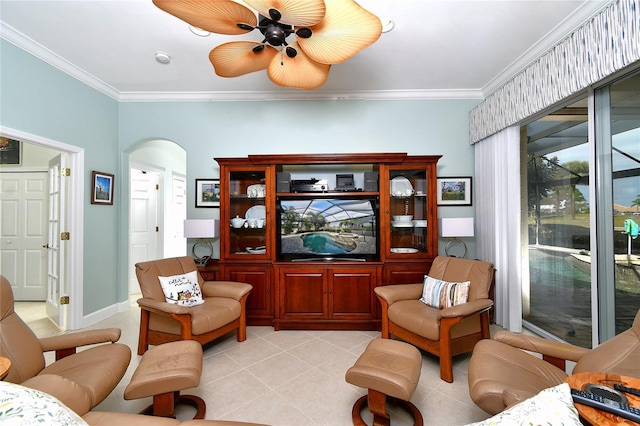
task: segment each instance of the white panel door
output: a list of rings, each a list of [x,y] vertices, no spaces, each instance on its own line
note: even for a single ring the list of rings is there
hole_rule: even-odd
[[[66,230],[65,215],[66,190],[62,170],[65,166],[63,154],[58,156],[49,161],[49,198],[48,221],[47,264],[47,287],[46,310],[47,316],[63,330],[66,330],[66,304],[62,305],[59,297],[67,295],[65,261],[65,254],[66,242],[61,240],[61,233]]]
[[[0,173],[0,273],[6,277],[12,284],[15,299],[19,301],[44,301],[46,297],[46,255],[47,231],[47,172],[19,172],[17,173]]]
[[[158,179],[156,174],[135,169],[130,169],[130,215],[129,280],[129,288],[130,294],[140,292],[135,273],[135,264],[139,262],[156,259],[158,255],[157,226],[157,191],[156,186]]]
[[[184,237],[184,221],[186,218],[186,177],[173,175],[172,184],[171,202],[169,208],[169,215],[165,217],[167,225],[167,232],[164,233],[166,239],[164,257],[177,257],[186,255],[186,241]]]

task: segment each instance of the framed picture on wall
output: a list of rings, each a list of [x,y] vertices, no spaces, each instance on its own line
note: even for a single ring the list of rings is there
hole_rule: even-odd
[[[92,183],[91,204],[113,205],[114,185],[114,176],[115,175],[96,171],[92,171]]]
[[[5,165],[20,165],[21,163],[22,146],[20,141],[4,137],[0,137],[0,164]]]
[[[443,177],[441,178],[437,178],[437,204],[445,206],[472,206],[472,177]]]
[[[207,208],[216,207],[220,207],[220,179],[196,179],[196,188],[195,207],[202,207]]]

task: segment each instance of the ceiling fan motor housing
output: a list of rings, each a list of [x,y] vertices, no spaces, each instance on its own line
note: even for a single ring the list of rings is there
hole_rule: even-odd
[[[260,23],[258,28],[264,35],[267,42],[273,46],[277,46],[286,45],[286,38],[293,33],[293,26],[276,22],[264,16],[260,15]]]

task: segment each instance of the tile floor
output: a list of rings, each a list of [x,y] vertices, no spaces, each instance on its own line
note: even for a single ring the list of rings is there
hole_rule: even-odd
[[[379,337],[379,332],[353,331],[302,331],[282,330],[277,332],[271,327],[249,326],[246,342],[238,343],[234,333],[205,346],[203,375],[199,387],[185,392],[200,395],[207,403],[206,419],[217,419],[256,422],[279,426],[302,426],[321,425],[334,426],[351,425],[351,409],[354,402],[367,391],[344,381],[345,372],[352,365],[371,339]],[[468,395],[467,370],[469,355],[457,356],[454,361],[454,382],[450,384],[440,380],[438,359],[424,353],[420,381],[412,401],[420,409],[426,425],[461,425],[486,419],[489,415],[474,405]],[[90,328],[117,327],[122,330],[121,342],[132,348],[132,360],[125,376],[113,393],[95,409],[109,411],[138,412],[148,405],[152,399],[129,401],[123,400],[123,392],[140,358],[136,353],[139,321],[139,309],[133,296],[130,311],[112,316]],[[43,303],[18,302],[15,309],[40,338],[58,333],[57,328],[45,317]],[[393,425],[412,425],[411,417],[401,410],[390,407]],[[193,414],[190,407],[178,412],[178,418],[184,419]],[[373,419],[365,412],[364,419],[369,422]]]

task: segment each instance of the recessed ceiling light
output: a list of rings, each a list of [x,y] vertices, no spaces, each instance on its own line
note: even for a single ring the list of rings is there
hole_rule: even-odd
[[[192,33],[198,36],[202,37],[206,37],[210,35],[210,32],[207,31],[197,27],[190,25],[189,28]]]
[[[164,52],[158,51],[155,55],[156,61],[162,64],[169,64],[171,60],[171,58],[168,54]]]
[[[393,21],[389,20],[387,22],[382,25],[382,32],[385,33],[389,32],[393,29],[395,25]]]

